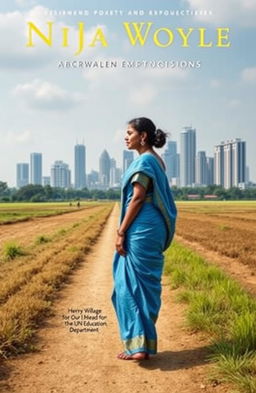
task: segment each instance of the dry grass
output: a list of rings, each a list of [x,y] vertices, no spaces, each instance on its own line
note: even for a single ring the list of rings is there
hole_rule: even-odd
[[[35,244],[33,249],[30,247],[30,255],[18,258],[12,261],[3,263],[0,270],[0,282],[1,286],[0,295],[0,355],[5,358],[11,353],[18,353],[33,349],[29,339],[33,336],[34,332],[42,318],[50,313],[52,301],[56,292],[67,278],[68,274],[82,261],[101,232],[114,204],[105,204],[99,209],[93,211],[91,216],[84,220],[78,225],[74,225],[62,234],[57,234],[55,238],[49,243]]]
[[[179,214],[177,222],[177,234],[188,241],[200,243],[207,249],[212,250],[226,256],[236,259],[255,268],[256,264],[256,202],[246,202],[204,202],[182,203],[178,204]]]
[[[0,203],[0,225],[14,223],[20,221],[27,221],[32,219],[36,217],[45,217],[63,214],[73,212],[77,210],[76,202],[72,202],[72,206],[69,206],[69,202],[67,201],[65,202],[58,202],[30,203],[25,202],[13,203]],[[93,206],[97,206],[101,203],[93,201],[88,202],[80,202],[80,209],[90,208]]]

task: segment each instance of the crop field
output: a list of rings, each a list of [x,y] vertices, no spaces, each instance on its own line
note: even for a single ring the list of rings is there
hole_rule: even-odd
[[[76,210],[77,208],[76,202],[72,202],[72,204],[70,207],[69,202],[58,202],[60,203],[52,202],[47,202],[45,203],[0,203],[0,225],[3,224],[20,221],[25,221],[35,217],[43,217],[71,212]],[[81,202],[80,208],[87,208],[94,205],[98,205],[99,202],[90,201],[88,202]]]
[[[29,346],[29,340],[42,317],[49,312],[54,294],[61,286],[62,282],[66,281],[71,271],[76,268],[90,250],[100,234],[114,205],[113,203],[107,202],[96,204],[90,203],[84,208],[77,209],[73,214],[51,217],[37,218],[37,223],[35,227],[29,222],[20,222],[13,224],[0,226],[0,235],[9,229],[14,237],[12,241],[2,241],[0,248],[0,356],[4,357],[11,353],[24,352]]]
[[[199,243],[206,249],[214,251],[222,255],[237,259],[241,263],[254,267],[256,266],[256,201],[208,201],[195,201],[191,202],[177,202],[178,213],[177,228],[177,235],[191,242]]]

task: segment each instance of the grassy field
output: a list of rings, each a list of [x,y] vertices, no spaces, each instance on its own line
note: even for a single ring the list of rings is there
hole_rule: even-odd
[[[42,318],[50,314],[52,301],[55,295],[72,270],[78,266],[97,239],[105,224],[114,204],[109,202],[99,204],[91,209],[78,213],[72,224],[65,227],[61,226],[52,236],[43,233],[31,241],[29,246],[22,248],[17,244],[8,245],[4,250],[0,265],[0,357],[6,357],[11,353],[19,353],[34,349],[31,343],[31,339]]]
[[[187,304],[186,317],[187,327],[193,331],[203,331],[209,337],[209,359],[213,364],[209,379],[217,383],[226,382],[231,383],[235,388],[230,392],[256,393],[256,301],[252,298],[235,282],[227,276],[219,269],[206,261],[195,253],[187,249],[179,243],[175,242],[166,252],[165,265],[165,274],[169,275],[172,288],[178,291],[176,300]]]
[[[178,212],[177,229],[176,234],[191,242],[199,243],[207,249],[215,251],[222,255],[234,258],[245,264],[256,267],[256,201],[195,201],[191,202],[177,202]]]
[[[35,217],[42,217],[61,214],[67,213],[73,211],[77,209],[76,203],[74,201],[70,207],[68,202],[47,202],[45,203],[0,203],[0,224],[5,224],[13,222],[21,221],[25,221],[31,219]],[[80,202],[80,208],[87,208],[94,205],[94,206],[100,203],[96,201],[89,201],[87,202]]]

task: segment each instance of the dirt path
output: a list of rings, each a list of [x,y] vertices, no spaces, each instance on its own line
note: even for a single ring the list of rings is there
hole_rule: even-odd
[[[213,263],[219,267],[230,276],[234,279],[248,292],[254,296],[256,296],[256,275],[252,267],[244,264],[235,259],[223,256],[216,252],[207,249],[200,244],[196,242],[192,242],[188,241],[180,236],[176,236],[176,240],[180,242],[191,249],[195,251],[200,255],[205,258],[211,263]]]
[[[139,363],[132,361],[117,360],[116,355],[122,348],[120,342],[116,317],[110,299],[112,291],[112,260],[117,223],[119,213],[116,205],[92,253],[87,256],[84,264],[72,275],[69,283],[62,289],[54,303],[54,309],[55,315],[47,320],[44,327],[39,330],[37,340],[40,351],[36,353],[21,355],[17,358],[6,360],[1,368],[4,374],[4,378],[0,385],[5,393],[94,393],[98,392],[111,393],[139,393],[153,391],[157,393],[197,393],[201,392],[216,393],[222,393],[231,391],[225,386],[219,385],[215,387],[207,382],[207,369],[211,366],[205,362],[205,357],[208,352],[206,340],[199,334],[188,334],[184,327],[184,306],[174,302],[176,291],[170,291],[166,277],[163,278],[162,308],[157,324],[159,339],[159,353],[150,360]],[[62,315],[67,314],[69,308],[78,309],[88,308],[101,309],[101,314],[107,317],[107,326],[100,327],[98,332],[71,333],[64,323]]]
[[[37,235],[51,235],[55,231],[63,227],[68,225],[72,225],[73,223],[81,220],[87,216],[90,215],[89,211],[96,211],[93,209],[98,209],[101,207],[94,206],[84,209],[77,210],[73,212],[54,216],[33,218],[33,220],[22,222],[18,222],[13,224],[1,225],[0,228],[0,245],[7,241],[14,240],[22,243],[22,245],[26,245],[34,240]]]

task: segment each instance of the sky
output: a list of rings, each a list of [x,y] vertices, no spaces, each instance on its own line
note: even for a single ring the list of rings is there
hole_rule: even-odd
[[[205,150],[208,156],[213,156],[214,146],[222,141],[238,138],[247,141],[247,163],[250,169],[250,179],[256,181],[255,127],[256,121],[256,53],[255,48],[256,0],[181,0],[137,1],[111,0],[107,1],[65,0],[11,0],[0,3],[0,85],[0,181],[6,181],[10,187],[16,185],[16,162],[29,162],[30,152],[41,152],[43,156],[43,176],[49,176],[51,166],[55,160],[62,160],[70,165],[73,182],[74,148],[75,143],[85,143],[87,155],[86,167],[88,173],[93,169],[98,170],[100,153],[105,149],[117,160],[117,166],[122,166],[122,152],[125,148],[124,139],[127,123],[132,118],[142,116],[151,118],[158,127],[169,133],[171,140],[176,140],[180,145],[180,133],[183,127],[190,126],[197,129],[197,151]],[[143,22],[152,23],[145,45],[131,45],[123,22]],[[48,46],[37,34],[33,33],[34,47],[27,47],[28,37],[28,22],[33,22],[47,37],[47,22],[53,22],[52,47]],[[229,28],[229,47],[217,47],[217,28]],[[91,68],[60,67],[70,61],[93,61],[104,66]],[[121,67],[129,61],[141,62],[154,61],[161,65],[173,62],[174,66],[155,67],[142,65],[133,68]],[[75,54],[78,46],[78,22],[84,22],[85,47],[79,55]],[[189,38],[189,47],[182,47],[182,41],[177,30],[182,27],[186,33],[189,28],[194,28]],[[199,28],[205,28],[205,42],[212,42],[212,47],[198,47],[199,37]],[[167,47],[159,47],[153,42],[154,32],[165,28],[157,36],[160,44],[165,45],[173,33],[173,42]],[[94,47],[90,46],[98,28],[103,33],[107,46],[98,40]],[[69,28],[67,47],[62,47],[62,28]],[[116,61],[117,68],[106,68],[106,61]],[[180,10],[189,11],[192,15],[181,15]],[[204,11],[204,15],[195,15],[195,10]],[[70,15],[63,15],[65,11],[72,11]],[[171,15],[169,11],[177,11],[177,15]],[[157,15],[150,15],[150,10],[154,10]],[[189,63],[200,65],[193,68]],[[84,15],[75,15],[82,10]]]

